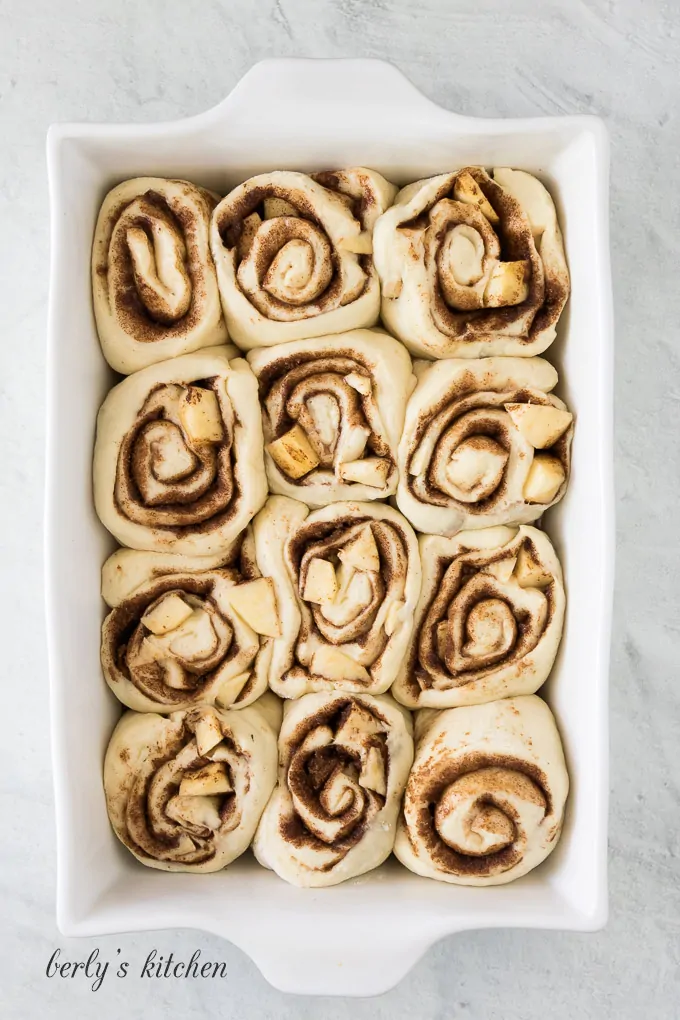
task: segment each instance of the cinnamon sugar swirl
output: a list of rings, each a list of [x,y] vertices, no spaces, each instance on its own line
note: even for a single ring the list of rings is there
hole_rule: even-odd
[[[264,502],[267,490],[263,459],[263,438],[256,380],[245,361],[235,357],[235,348],[222,347],[187,355],[149,367],[126,379],[111,390],[99,411],[94,459],[94,504],[103,523],[121,544],[136,549],[208,556],[229,547]]]
[[[378,216],[390,205],[396,189],[377,173],[363,168],[311,175],[283,170],[255,176],[237,187],[219,203],[212,217],[211,241],[225,317],[234,342],[246,350],[372,325],[379,319],[380,289],[372,261],[372,232]]]
[[[387,695],[377,696],[316,693],[286,704],[279,742],[279,780],[263,815],[252,847],[259,862],[292,884],[305,887],[332,886],[378,867],[391,852],[402,793],[413,757],[412,725],[410,715]]]
[[[266,468],[271,491],[300,499],[312,507],[346,499],[379,499],[395,493],[397,484],[397,449],[403,426],[406,402],[415,384],[410,358],[404,347],[387,334],[377,330],[356,330],[345,333],[308,339],[249,353],[248,360],[258,380],[263,411]]]
[[[448,883],[476,886],[506,884],[530,872],[554,850],[560,836],[569,782],[560,737],[549,707],[535,695],[442,711],[424,710],[416,716],[416,756],[407,784],[394,852],[402,863],[417,874]]]
[[[311,513],[305,505],[286,497],[272,496],[253,524],[259,569],[272,579],[281,611],[282,636],[273,640],[269,686],[283,698],[297,698],[309,692],[334,690],[376,694],[386,691],[396,677],[410,637],[420,585],[420,567],[416,537],[407,521],[391,507],[378,503],[340,502]]]
[[[210,217],[219,197],[185,181],[146,177],[125,181],[107,194],[97,220],[92,255],[92,282],[94,311],[103,354],[116,371],[126,375],[165,359],[227,342],[227,332],[221,309],[216,273],[209,245]]]
[[[404,430],[399,448],[399,481],[396,504],[418,531],[451,536],[460,530],[533,522],[548,508],[560,500],[567,489],[574,418],[562,401],[550,392],[558,382],[557,371],[544,359],[494,358],[475,360],[451,359],[434,363],[417,361],[413,367],[419,381],[407,406]]]
[[[128,712],[121,718],[111,738],[104,763],[104,785],[109,816],[116,835],[137,859],[150,868],[173,872],[217,872],[247,850],[276,780],[276,737],[280,723],[280,707],[273,695],[267,694],[254,705],[234,713],[207,706],[198,706],[166,716]]]
[[[430,358],[535,355],[545,350],[555,338],[557,323],[569,294],[570,283],[561,233],[553,200],[545,187],[531,174],[506,168],[495,168],[492,176],[476,166],[409,184],[397,195],[394,205],[379,219],[374,232],[374,259],[382,284],[382,320],[413,352]]]

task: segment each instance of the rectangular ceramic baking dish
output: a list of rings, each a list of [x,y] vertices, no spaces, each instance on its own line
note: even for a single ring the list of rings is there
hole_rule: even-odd
[[[266,978],[280,989],[302,993],[367,995],[391,988],[432,943],[446,934],[494,926],[592,931],[604,925],[607,912],[606,861],[608,777],[607,692],[613,569],[612,397],[613,327],[608,242],[608,141],[602,122],[589,116],[493,121],[461,117],[426,100],[393,66],[373,60],[275,60],[256,65],[221,104],[202,115],[174,123],[130,126],[60,125],[49,130],[48,149],[52,243],[48,350],[47,601],[58,856],[57,917],[63,934],[77,936],[176,927],[203,929],[227,938],[251,956]],[[258,866],[248,855],[218,875],[176,875],[142,868],[114,837],[107,819],[101,779],[103,753],[120,709],[99,675],[100,566],[114,545],[94,515],[91,491],[91,464],[96,412],[113,379],[100,352],[91,309],[89,263],[95,217],[106,190],[123,179],[146,174],[186,178],[223,193],[253,173],[280,168],[308,171],[354,165],[371,166],[399,184],[469,164],[513,166],[537,174],[556,196],[571,270],[572,297],[560,323],[559,338],[546,355],[561,371],[561,394],[577,416],[571,484],[563,502],[549,513],[548,529],[562,557],[569,594],[565,635],[557,664],[544,692],[557,716],[573,781],[564,833],[556,852],[536,871],[512,885],[481,889],[451,886],[419,878],[392,862],[363,878],[331,889],[299,891]]]

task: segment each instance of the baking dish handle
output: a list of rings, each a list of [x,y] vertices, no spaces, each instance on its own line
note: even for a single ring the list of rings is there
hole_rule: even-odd
[[[445,110],[423,95],[402,72],[388,62],[376,59],[268,59],[255,64],[236,85],[231,93],[209,113],[218,119],[227,112],[230,120],[241,111],[252,121],[254,110],[260,110],[266,125],[275,124],[283,130],[296,121],[298,112],[304,108],[306,120],[310,120],[310,107],[319,111],[313,118],[314,133],[332,132],[334,122],[333,109],[335,105],[355,104],[360,113],[359,124],[365,124],[374,135],[376,125],[403,119],[404,114],[425,116],[430,120],[441,117],[449,118],[458,116]]]
[[[424,954],[434,941],[434,935],[415,940],[401,925],[387,938],[383,929],[378,933],[366,928],[359,922],[364,931],[357,931],[355,925],[345,927],[346,938],[340,940],[337,934],[314,924],[292,928],[289,938],[282,944],[280,930],[269,938],[260,934],[253,944],[241,944],[241,948],[250,956],[264,977],[272,986],[287,993],[362,997],[382,994],[397,985]]]

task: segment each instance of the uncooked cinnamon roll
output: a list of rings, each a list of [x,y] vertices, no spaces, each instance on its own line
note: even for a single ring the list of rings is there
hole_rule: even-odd
[[[376,868],[387,858],[393,847],[399,804],[413,758],[412,717],[387,695],[377,696],[316,693],[286,705],[279,740],[279,773],[277,785],[264,812],[252,847],[259,862],[293,885],[305,887],[331,886]]]
[[[125,375],[165,359],[227,342],[227,332],[222,313],[216,275],[209,244],[210,217],[219,197],[185,181],[146,177],[127,181],[114,188],[105,198],[97,220],[92,255],[92,282],[94,311],[103,354],[115,370]]]
[[[408,708],[445,708],[478,703],[535,692],[549,676],[562,635],[565,601],[561,567],[548,536],[531,526],[499,527],[460,533],[452,538],[420,535],[419,544],[422,573],[422,585],[409,649],[391,693]]]
[[[382,284],[382,318],[389,329],[415,353],[431,357],[479,357],[493,355],[539,355],[556,337],[556,325],[568,297],[570,285],[561,232],[552,198],[543,185],[530,174],[505,168],[494,169],[492,178],[479,167],[471,167],[410,184],[397,195],[395,203],[379,220],[374,230],[374,259]]]
[[[190,555],[211,555],[229,547],[265,501],[267,489],[264,467],[261,416],[257,396],[257,383],[245,360],[236,357],[234,347],[221,347],[189,354],[145,369],[120,383],[109,393],[99,412],[94,459],[94,490],[96,510],[102,522],[121,544],[136,549],[175,552]]]
[[[298,341],[249,353],[248,360],[259,381],[265,443],[265,462],[271,491],[298,498],[313,507],[347,499],[381,499],[395,492],[397,483],[396,453],[403,426],[406,401],[415,384],[410,358],[404,347],[384,332],[373,330],[356,330],[346,333]]]
[[[416,362],[413,367],[419,381],[407,407],[403,436],[399,448],[399,482],[396,503],[415,528],[425,533],[452,535],[462,529],[475,529],[501,524],[528,523],[538,519],[548,507],[559,501],[566,491],[570,468],[570,450],[573,430],[572,417],[565,404],[550,392],[559,381],[555,370],[545,359],[490,358],[477,360],[447,360],[434,363]]]
[[[245,708],[266,691],[273,638],[281,633],[272,580],[262,576],[257,566],[252,530],[249,526],[228,550],[208,558],[120,549],[107,560],[102,571],[102,595],[112,610],[103,623],[101,653],[104,678],[122,703],[135,711],[173,712],[200,703],[214,703],[223,708]]]
[[[394,508],[378,503],[341,502],[310,513],[306,505],[286,497],[272,496],[253,524],[258,567],[273,581],[281,617],[281,636],[273,641],[269,680],[270,687],[283,698],[297,698],[310,692],[334,690],[376,694],[386,691],[394,680],[407,647],[420,587],[420,567],[416,536],[408,523]]]
[[[376,173],[361,167],[309,176],[302,173],[282,171],[258,175],[241,184],[219,203],[212,218],[211,241],[225,317],[233,340],[245,350],[372,325],[379,319],[380,289],[372,261],[372,230],[378,216],[388,208],[397,189]]]
[[[277,753],[276,737],[280,723],[280,706],[273,695],[267,694],[255,704],[236,713],[202,705],[166,716],[126,712],[114,730],[105,758],[104,781],[108,813],[116,835],[140,862],[152,868],[174,872],[212,872],[222,869],[247,849],[276,781]]]
[[[416,755],[407,784],[394,850],[399,860],[418,875],[450,883],[475,886],[504,884],[519,878],[540,864],[554,850],[560,835],[569,783],[560,737],[550,708],[534,694],[485,704],[440,711],[425,710],[416,716]]]

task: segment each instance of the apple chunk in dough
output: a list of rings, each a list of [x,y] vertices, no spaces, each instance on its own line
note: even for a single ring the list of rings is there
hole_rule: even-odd
[[[179,406],[179,413],[180,421],[185,432],[192,441],[198,443],[220,443],[224,436],[224,432],[219,404],[216,393],[212,390],[193,386],[189,386],[182,395]]]
[[[270,455],[281,471],[292,479],[296,480],[303,477],[319,465],[320,461],[301,425],[296,425],[291,430],[269,444],[267,448]]]
[[[333,602],[337,593],[338,587],[334,566],[331,562],[319,557],[313,557],[309,562],[302,597],[306,601],[322,605]]]
[[[548,405],[517,403],[509,403],[504,405],[514,425],[529,443],[536,449],[544,449],[553,445],[567,429],[573,420],[573,416],[570,412]]]
[[[281,632],[279,616],[273,582],[270,578],[263,577],[237,585],[229,590],[229,601],[235,612],[258,634],[270,637],[279,637]]]
[[[147,629],[156,636],[161,636],[177,628],[191,616],[193,609],[176,593],[172,592],[167,594],[146,610],[142,617],[142,622]]]
[[[367,523],[353,540],[339,550],[338,555],[341,562],[358,570],[371,571],[378,571],[380,567],[380,560],[378,548],[371,527]]]
[[[566,477],[564,469],[560,461],[555,457],[543,454],[535,456],[528,473],[524,486],[524,498],[528,503],[549,504],[554,500]]]

